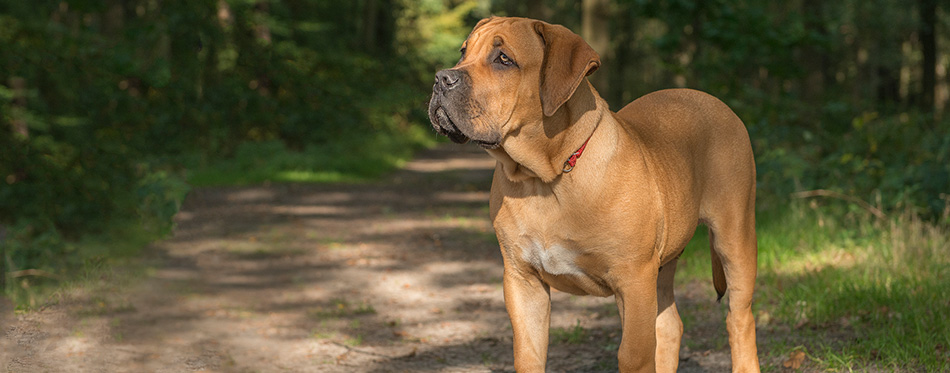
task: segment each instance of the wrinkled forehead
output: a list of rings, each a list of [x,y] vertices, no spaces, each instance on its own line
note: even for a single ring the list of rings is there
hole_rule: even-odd
[[[492,17],[480,21],[475,27],[462,46],[470,49],[488,47],[496,47],[503,44],[515,48],[522,48],[535,47],[541,44],[539,36],[534,29],[534,24],[539,21],[524,18],[510,17]]]

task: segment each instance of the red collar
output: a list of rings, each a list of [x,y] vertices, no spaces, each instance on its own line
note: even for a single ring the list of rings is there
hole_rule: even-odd
[[[572,171],[576,164],[578,159],[580,158],[586,147],[586,146],[593,134],[583,143],[583,144],[580,148],[573,153],[571,155],[564,163],[562,170],[565,173]]]

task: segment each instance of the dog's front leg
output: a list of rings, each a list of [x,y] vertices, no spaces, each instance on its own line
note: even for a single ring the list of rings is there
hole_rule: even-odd
[[[622,338],[618,353],[619,368],[621,373],[642,372],[655,372],[656,333],[657,301],[656,289],[658,269],[654,267],[645,266],[623,272],[629,276],[624,283],[615,290],[615,295],[622,324]]]
[[[550,290],[548,285],[544,283],[534,274],[527,274],[511,267],[506,263],[503,282],[505,303],[510,319],[514,335],[513,342],[515,368],[518,373],[537,372],[544,372],[546,360],[550,319]]]

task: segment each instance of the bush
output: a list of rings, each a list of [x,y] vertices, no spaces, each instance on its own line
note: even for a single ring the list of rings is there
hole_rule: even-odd
[[[427,54],[431,43],[458,44],[468,27],[460,20],[471,12],[474,2],[466,1],[447,16],[444,2],[384,2],[377,11],[376,34],[360,31],[371,27],[361,18],[370,11],[365,2],[144,1],[106,2],[81,0],[60,2],[0,2],[0,191],[0,230],[7,231],[0,273],[27,268],[65,268],[71,266],[65,258],[83,258],[72,243],[88,235],[100,234],[122,222],[137,221],[157,235],[170,233],[171,221],[188,187],[185,176],[198,183],[351,180],[375,177],[397,165],[433,139],[420,123],[427,123],[425,105],[430,82],[418,80],[421,71],[431,71],[447,57]],[[413,38],[396,40],[397,29]]]

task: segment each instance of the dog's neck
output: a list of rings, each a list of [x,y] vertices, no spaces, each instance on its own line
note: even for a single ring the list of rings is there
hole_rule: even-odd
[[[545,183],[551,183],[563,174],[564,162],[592,137],[599,124],[611,115],[606,103],[585,78],[571,98],[550,117],[544,117],[536,123],[527,123],[504,139],[503,146],[487,151],[499,161],[506,176],[513,182],[520,182],[532,179],[539,179]],[[577,167],[584,167],[584,158],[577,161]],[[596,147],[597,143],[591,143],[588,147]]]

